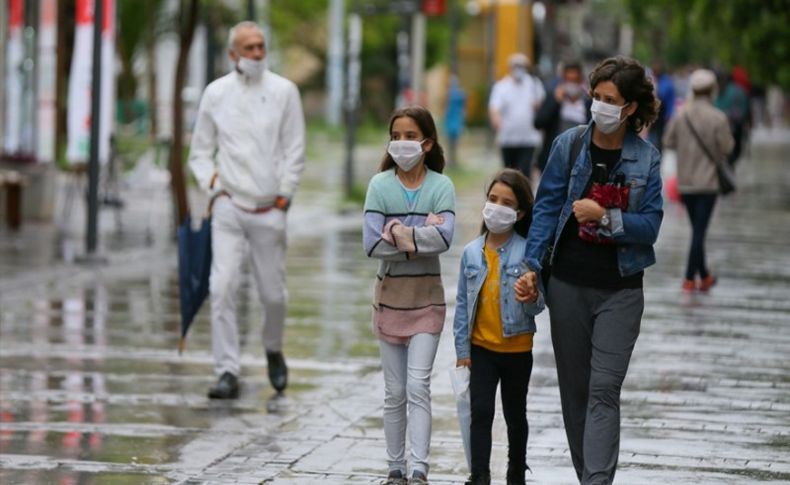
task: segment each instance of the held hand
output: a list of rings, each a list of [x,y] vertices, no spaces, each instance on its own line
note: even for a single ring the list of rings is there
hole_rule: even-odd
[[[515,283],[514,288],[516,295],[516,300],[523,303],[533,303],[537,300],[538,294],[537,275],[533,270],[521,276]]]
[[[471,359],[469,358],[466,358],[462,359],[458,359],[456,362],[456,367],[464,367],[471,368]]]
[[[574,215],[579,223],[597,222],[602,218],[605,213],[605,209],[596,202],[591,199],[586,198],[584,199],[578,200],[573,203],[572,208]]]

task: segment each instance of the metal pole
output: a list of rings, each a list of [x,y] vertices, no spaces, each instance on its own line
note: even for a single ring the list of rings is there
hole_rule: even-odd
[[[354,174],[354,158],[355,136],[360,90],[361,64],[360,59],[362,36],[362,18],[356,11],[349,16],[348,51],[349,58],[348,65],[346,108],[346,159],[344,179],[344,186],[346,195],[351,196],[353,192]]]
[[[5,86],[7,81],[6,74],[5,55],[7,38],[8,34],[7,30],[8,18],[8,14],[7,10],[10,2],[2,2],[0,5],[0,39],[2,39],[2,48],[0,48],[0,77],[3,81],[3,87],[0,91],[0,136],[5,137],[5,119],[6,115],[5,102],[6,90]],[[0,143],[0,154],[3,150],[3,143]]]
[[[337,126],[341,120],[343,89],[343,57],[344,53],[343,40],[343,29],[344,7],[345,0],[331,0],[329,15],[329,39],[327,53],[327,66],[326,79],[327,97],[325,111],[326,122],[331,126]]]
[[[95,0],[94,7],[94,18],[92,74],[90,154],[88,168],[89,184],[88,189],[87,212],[86,249],[88,259],[94,255],[97,247],[98,219],[98,195],[100,130],[101,118],[101,52],[102,30],[104,14],[103,9],[104,0]]]
[[[487,19],[486,38],[485,42],[486,48],[487,91],[487,96],[489,97],[494,84],[496,80],[496,17],[498,10],[498,3],[494,0],[489,10]],[[486,145],[489,148],[493,147],[495,134],[493,129],[487,130]]]
[[[426,33],[426,17],[422,12],[418,11],[411,16],[411,72],[411,87],[414,99],[413,104],[422,104],[423,80],[425,65]]]
[[[252,21],[256,21],[255,0],[248,0],[247,3],[247,19]]]

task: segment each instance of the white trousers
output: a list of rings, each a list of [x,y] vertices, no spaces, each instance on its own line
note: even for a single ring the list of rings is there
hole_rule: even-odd
[[[398,345],[379,340],[385,387],[385,399],[383,416],[389,471],[399,470],[407,476],[407,465],[405,457],[405,444],[407,428],[407,406],[408,408],[408,428],[412,469],[423,473],[427,476],[429,468],[428,462],[432,424],[430,379],[439,341],[439,334],[422,333],[411,337],[409,345]]]
[[[212,232],[212,263],[210,279],[212,330],[212,349],[215,362],[215,371],[218,376],[227,371],[237,376],[240,372],[239,355],[239,336],[236,314],[236,298],[240,282],[241,266],[249,247],[250,266],[264,311],[263,343],[266,351],[281,351],[287,299],[285,284],[286,219],[285,212],[275,209],[259,214],[247,212],[235,206],[228,197],[219,197],[213,207],[211,228]]]

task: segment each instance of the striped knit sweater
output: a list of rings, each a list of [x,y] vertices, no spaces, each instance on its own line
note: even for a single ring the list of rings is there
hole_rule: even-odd
[[[364,209],[363,243],[367,256],[380,260],[373,302],[373,331],[380,338],[392,343],[407,343],[410,337],[419,333],[440,333],[443,327],[446,310],[439,258],[439,254],[449,249],[454,231],[454,188],[450,178],[429,169],[411,211],[402,186],[393,168],[373,176],[369,184]]]

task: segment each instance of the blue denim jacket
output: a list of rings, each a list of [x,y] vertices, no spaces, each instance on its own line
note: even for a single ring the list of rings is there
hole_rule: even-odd
[[[535,303],[525,304],[516,301],[514,286],[517,279],[524,273],[523,256],[526,245],[526,239],[514,233],[511,239],[497,250],[499,258],[500,290],[500,309],[502,321],[503,337],[510,337],[520,334],[536,332],[535,317],[545,307],[542,292]],[[474,319],[476,315],[478,296],[488,274],[488,270],[484,254],[485,234],[465,246],[460,268],[454,322],[454,336],[457,359],[469,358],[470,354],[470,341]]]
[[[610,180],[618,173],[623,173],[630,188],[627,210],[609,209],[612,230],[600,229],[603,233],[613,238],[617,247],[618,265],[621,276],[633,275],[656,262],[653,246],[657,239],[663,215],[662,184],[660,174],[660,154],[654,146],[643,140],[634,131],[628,130],[625,136],[620,160],[610,172]],[[591,122],[583,134],[583,143],[578,157],[569,172],[568,163],[575,127],[557,137],[552,145],[547,165],[538,188],[526,249],[526,260],[528,267],[540,271],[542,258],[549,245],[556,247],[568,218],[573,217],[572,203],[582,197],[592,172],[592,166],[589,149],[593,123]]]

